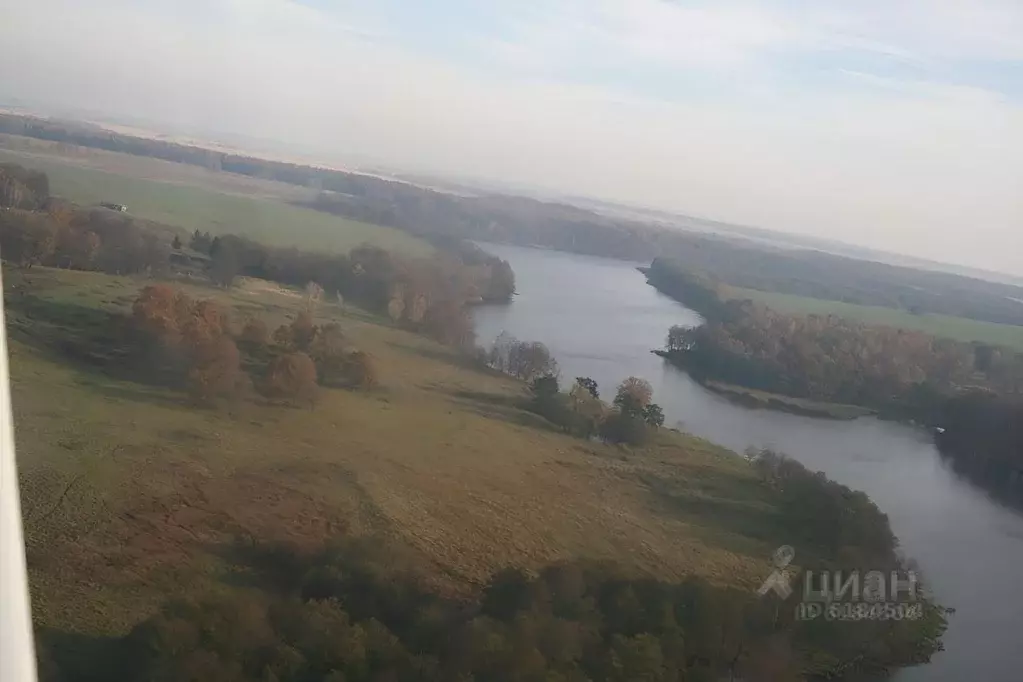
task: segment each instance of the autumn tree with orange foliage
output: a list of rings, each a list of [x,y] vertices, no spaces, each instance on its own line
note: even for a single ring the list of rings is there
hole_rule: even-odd
[[[135,327],[153,340],[169,345],[175,345],[180,341],[182,334],[182,327],[189,314],[192,303],[190,299],[178,289],[165,284],[158,284],[145,287],[135,301],[132,310],[132,317]]]
[[[228,335],[228,321],[226,313],[212,301],[203,300],[195,301],[176,288],[163,284],[158,284],[145,287],[133,305],[132,317],[135,327],[149,338],[151,344],[156,344],[161,352],[163,361],[170,359],[174,367],[180,359],[187,366],[186,381],[189,391],[196,399],[205,402],[236,393],[244,378],[241,371],[238,349]]]
[[[317,376],[315,364],[310,356],[302,352],[292,352],[276,356],[270,363],[261,388],[264,395],[270,399],[286,402],[301,402],[311,404],[315,402],[317,391]]]
[[[270,339],[268,327],[265,322],[257,318],[250,318],[246,322],[238,337],[239,342],[251,349],[264,349],[268,344]]]
[[[247,378],[241,370],[239,352],[234,342],[225,334],[214,339],[202,342],[193,349],[191,366],[187,375],[188,388],[191,395],[199,402],[211,403],[218,398],[235,396],[239,393]]]

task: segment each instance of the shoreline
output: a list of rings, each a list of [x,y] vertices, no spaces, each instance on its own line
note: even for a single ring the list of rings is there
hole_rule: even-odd
[[[803,416],[841,421],[849,421],[868,416],[884,418],[877,410],[857,405],[825,402],[779,394],[720,381],[700,376],[673,360],[667,352],[661,349],[655,349],[650,352],[661,357],[670,364],[682,371],[704,388],[738,405],[752,409],[764,409]],[[905,422],[911,426],[915,424]]]

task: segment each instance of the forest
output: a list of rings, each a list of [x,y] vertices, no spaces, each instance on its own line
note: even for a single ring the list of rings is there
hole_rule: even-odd
[[[288,183],[310,189],[310,197],[302,204],[349,218],[400,228],[429,240],[444,239],[488,241],[552,248],[571,252],[640,261],[663,257],[673,259],[688,269],[704,268],[732,286],[905,310],[910,314],[934,313],[1007,324],[1023,324],[1023,306],[1013,299],[1023,300],[1023,288],[966,277],[849,258],[811,250],[781,249],[757,244],[751,241],[686,232],[660,224],[617,218],[567,204],[487,192],[453,194],[394,179],[268,160],[116,133],[93,126],[0,113],[0,133],[23,136],[155,158]]]
[[[39,265],[121,274],[140,273],[203,277],[228,288],[238,276],[252,276],[289,285],[306,286],[312,282],[332,300],[351,300],[409,326],[424,330],[448,344],[471,344],[471,327],[465,306],[480,302],[509,302],[515,290],[514,274],[508,263],[486,253],[471,243],[453,239],[443,243],[444,248],[431,257],[408,257],[366,244],[346,254],[313,253],[291,248],[269,247],[235,235],[214,236],[198,231],[189,236],[178,229],[104,209],[80,207],[49,195],[46,176],[13,164],[0,165],[0,245],[6,261],[24,267]]]
[[[649,270],[650,283],[701,313],[707,322],[695,328],[671,327],[666,338],[665,356],[698,378],[705,378],[789,396],[869,407],[887,418],[916,421],[941,428],[936,440],[940,450],[958,469],[984,484],[1020,501],[1023,448],[1019,425],[1023,423],[1023,354],[1012,349],[980,343],[964,343],[909,330],[860,323],[832,315],[785,315],[753,301],[722,300],[719,283],[704,273],[690,272],[673,263],[658,259]]]

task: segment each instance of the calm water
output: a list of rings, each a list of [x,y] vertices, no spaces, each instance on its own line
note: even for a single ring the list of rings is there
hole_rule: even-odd
[[[1019,682],[1023,677],[1018,657],[1023,649],[1023,517],[1002,507],[944,467],[927,433],[867,418],[844,423],[739,407],[707,391],[648,351],[661,347],[671,324],[698,324],[701,317],[648,286],[643,275],[628,263],[531,249],[485,244],[484,249],[509,261],[516,274],[518,294],[510,306],[480,307],[475,314],[480,343],[487,344],[504,329],[521,339],[544,341],[559,361],[563,377],[591,376],[606,395],[624,378],[632,374],[649,379],[655,390],[655,399],[665,410],[666,422],[740,452],[749,447],[773,447],[853,488],[863,490],[886,512],[906,554],[915,559],[940,602],[957,609],[944,640],[946,648],[929,665],[902,672],[899,682],[983,680],[987,682]]]

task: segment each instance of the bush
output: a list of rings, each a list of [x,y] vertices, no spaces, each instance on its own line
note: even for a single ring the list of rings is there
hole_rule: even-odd
[[[291,325],[291,329],[293,342],[296,348],[301,351],[307,351],[315,338],[318,330],[313,321],[312,315],[306,311],[300,311]]]
[[[253,349],[261,349],[266,348],[270,340],[268,327],[265,322],[259,319],[253,318],[247,321],[239,335],[238,340],[243,344]]]
[[[649,382],[639,377],[629,376],[619,385],[613,404],[623,412],[634,415],[641,415],[652,400],[653,391]]]
[[[346,382],[350,387],[368,390],[378,385],[378,374],[375,361],[371,355],[362,351],[355,351],[347,355],[343,367],[343,374]]]
[[[211,402],[218,398],[236,396],[240,391],[245,377],[241,370],[238,350],[234,342],[225,335],[198,345],[192,352],[192,365],[187,376],[189,392],[199,402]]]
[[[318,374],[322,383],[326,385],[338,382],[344,381],[344,375],[347,352],[347,342],[339,326],[335,323],[330,323],[319,330],[310,346],[309,354],[316,364]]]
[[[317,376],[315,364],[308,354],[301,352],[291,352],[276,356],[269,364],[262,386],[262,393],[271,399],[289,402],[303,402],[311,404],[315,401],[317,390]]]
[[[616,411],[607,416],[600,425],[599,435],[604,441],[617,444],[640,445],[646,442],[649,435],[648,426],[641,416],[620,411]]]

